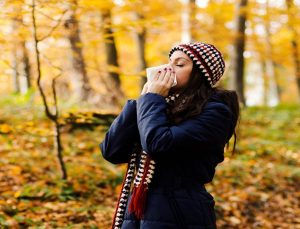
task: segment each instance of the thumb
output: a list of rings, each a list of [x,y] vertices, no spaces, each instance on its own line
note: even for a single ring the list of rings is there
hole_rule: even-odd
[[[146,82],[143,87],[141,94],[142,95],[146,93],[147,93],[148,89],[148,82]]]

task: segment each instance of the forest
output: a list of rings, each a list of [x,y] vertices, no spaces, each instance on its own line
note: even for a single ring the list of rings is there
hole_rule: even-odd
[[[0,0],[0,47],[1,51],[0,64],[0,228],[95,228],[106,229],[110,227],[127,164],[111,164],[102,157],[99,145],[109,127],[128,99],[138,99],[146,80],[146,68],[169,63],[168,53],[173,46],[180,43],[203,42],[215,45],[222,53],[225,60],[225,73],[218,84],[224,88],[237,91],[242,115],[237,127],[237,142],[235,155],[231,153],[234,138],[230,139],[230,147],[225,149],[225,159],[216,169],[214,180],[204,186],[214,196],[218,228],[230,228],[293,229],[300,228],[300,63],[300,0],[169,0]]]

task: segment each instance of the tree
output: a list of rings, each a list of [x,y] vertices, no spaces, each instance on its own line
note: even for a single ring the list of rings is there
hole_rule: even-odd
[[[296,10],[297,10],[293,0],[286,0],[287,11],[288,15],[288,24],[292,34],[291,44],[292,46],[292,55],[294,63],[295,72],[297,88],[298,88],[298,101],[300,101],[300,60],[298,40],[299,36],[297,31],[294,25],[295,25],[295,19],[296,21],[295,14]]]
[[[236,18],[236,38],[234,43],[233,62],[233,74],[234,84],[235,90],[236,90],[239,97],[240,102],[245,106],[246,104],[244,93],[244,56],[243,56],[245,48],[245,36],[246,18],[246,14],[247,0],[240,0],[239,4],[237,5]]]
[[[12,19],[12,27],[14,35],[12,36],[14,37],[12,61],[13,65],[13,72],[14,92],[27,92],[31,86],[31,81],[30,68],[29,57],[28,52],[26,46],[26,39],[27,37],[24,31],[25,29],[23,20],[23,16],[22,7],[24,3],[22,2],[13,6],[15,13]]]
[[[78,4],[76,0],[72,0],[69,11],[70,11],[69,18],[65,21],[64,25],[68,32],[68,39],[70,43],[71,47],[71,58],[73,69],[73,74],[71,78],[75,89],[75,91],[79,98],[83,101],[87,101],[88,98],[91,91],[90,83],[87,74],[86,70],[86,66],[83,54],[81,38],[80,37],[80,31],[79,24],[77,18],[76,12]]]
[[[195,26],[196,14],[196,1],[194,0],[184,0],[183,3],[183,8],[181,18],[182,16],[182,37],[181,39],[183,43],[195,41],[196,39],[195,30],[196,30]]]
[[[265,73],[268,77],[269,82],[268,89],[273,90],[277,100],[280,101],[281,95],[281,88],[279,84],[278,77],[276,73],[276,64],[274,60],[273,59],[273,48],[271,40],[271,36],[270,25],[271,19],[269,0],[266,0],[265,7],[265,14],[263,22],[265,30],[265,38],[266,48],[265,52],[266,54],[266,58],[264,62],[265,68]],[[267,101],[264,102],[267,103]]]
[[[38,34],[36,22],[36,15],[35,13],[36,9],[36,5],[35,0],[32,0],[32,10],[31,14],[32,18],[33,33],[34,41],[34,48],[37,67],[37,83],[40,94],[41,94],[44,107],[46,116],[54,123],[54,135],[55,139],[54,139],[57,158],[59,163],[62,177],[62,179],[66,180],[67,178],[67,172],[63,158],[62,152],[63,150],[61,142],[61,134],[59,120],[58,122],[59,115],[57,103],[57,98],[55,84],[57,79],[61,74],[60,72],[52,81],[52,89],[54,104],[54,110],[53,114],[50,110],[46,97],[46,95],[42,87],[41,82],[42,76],[39,45],[40,39],[38,38]]]
[[[12,69],[13,85],[13,89],[15,93],[20,93],[20,79],[19,68],[18,53],[18,49],[16,44],[14,42],[11,55]],[[17,30],[17,26],[18,24],[16,19],[13,19],[12,22],[12,31],[15,31],[12,33],[16,33],[14,32],[19,30]],[[13,37],[15,37],[15,39],[18,39],[16,34],[12,34]]]
[[[109,81],[111,84],[111,90],[113,97],[113,102],[118,103],[119,98],[123,96],[123,93],[121,89],[121,83],[119,74],[119,70],[118,55],[114,36],[112,28],[112,22],[111,9],[107,8],[108,9],[102,9],[101,13],[102,23],[103,23],[102,27],[105,40],[104,42],[105,46],[106,60],[109,71]]]
[[[140,72],[144,72],[147,67],[146,57],[145,50],[146,37],[147,31],[145,26],[141,23],[138,24],[140,24],[139,28],[137,28],[136,36],[137,46],[138,47],[137,56],[139,62],[137,70],[140,74]],[[139,12],[135,12],[134,14],[136,19],[136,21],[140,22],[144,20],[144,15]],[[148,79],[143,75],[141,77],[140,84],[141,90]]]

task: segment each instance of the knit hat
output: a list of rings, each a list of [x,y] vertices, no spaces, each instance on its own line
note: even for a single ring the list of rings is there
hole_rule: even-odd
[[[169,58],[177,50],[181,51],[188,55],[195,65],[197,66],[208,81],[211,87],[215,85],[224,73],[225,65],[221,52],[214,46],[210,44],[206,44],[201,42],[193,43],[180,44],[172,48],[169,53]]]

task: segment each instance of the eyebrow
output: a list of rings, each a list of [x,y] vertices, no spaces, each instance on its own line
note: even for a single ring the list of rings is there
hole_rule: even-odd
[[[178,60],[179,59],[183,59],[187,61],[189,61],[189,60],[183,57],[177,57],[177,59],[176,57],[174,61]],[[171,60],[171,58],[168,59]]]

